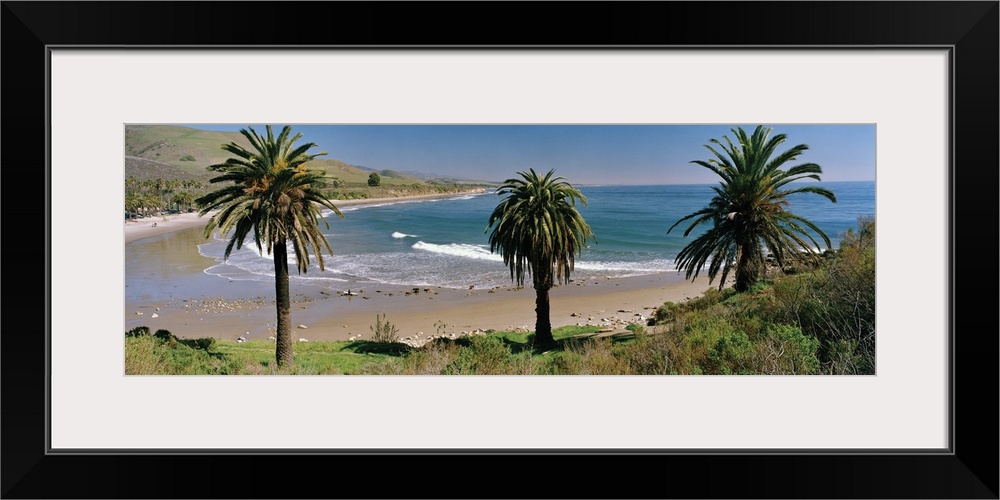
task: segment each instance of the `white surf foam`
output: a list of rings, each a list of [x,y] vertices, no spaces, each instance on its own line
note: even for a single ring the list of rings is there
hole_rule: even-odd
[[[480,260],[498,261],[502,262],[502,258],[500,255],[491,253],[489,249],[482,245],[463,244],[455,243],[441,245],[419,241],[412,246],[413,249],[434,253],[466,258]]]

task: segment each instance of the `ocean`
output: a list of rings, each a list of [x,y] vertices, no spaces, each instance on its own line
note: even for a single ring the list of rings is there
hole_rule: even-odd
[[[328,214],[329,229],[320,226],[330,242],[334,256],[324,255],[325,271],[312,264],[307,273],[299,275],[295,272],[294,255],[290,254],[291,282],[309,283],[343,290],[381,284],[466,288],[487,288],[512,285],[510,273],[499,255],[490,253],[486,229],[489,215],[502,197],[492,192],[443,199],[402,201],[342,208],[344,219]],[[589,205],[577,207],[597,237],[577,258],[572,280],[603,279],[675,271],[674,257],[696,234],[683,238],[686,222],[667,234],[667,229],[682,217],[704,207],[712,196],[711,185],[665,185],[661,186],[579,186]],[[818,224],[836,247],[845,231],[856,226],[858,216],[875,215],[875,182],[822,182],[839,198],[836,204],[814,194],[792,195],[788,209]],[[200,254],[215,261],[203,272],[229,280],[273,281],[273,263],[269,255],[260,255],[250,237],[241,250],[234,250],[227,262],[222,259],[227,241],[218,235],[197,247]]]

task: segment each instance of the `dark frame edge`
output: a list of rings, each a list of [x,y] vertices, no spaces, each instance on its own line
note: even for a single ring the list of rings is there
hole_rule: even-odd
[[[996,299],[997,288],[962,277],[997,270],[993,267],[974,269],[966,256],[971,253],[976,241],[956,241],[957,227],[986,213],[997,215],[997,53],[998,2],[955,2],[959,4],[991,5],[978,23],[953,42],[951,99],[954,107],[950,117],[952,169],[948,178],[952,195],[949,234],[953,242],[949,248],[951,325],[954,331],[996,330],[997,319],[963,309],[963,317],[956,314],[959,287]],[[129,460],[151,465],[179,467],[182,459],[211,468],[211,460],[185,451],[173,456],[133,458],[91,455],[94,465],[73,472],[71,458],[52,449],[47,427],[40,433],[50,411],[47,400],[41,406],[30,406],[40,395],[25,397],[20,381],[40,374],[42,365],[12,361],[13,353],[34,353],[38,350],[37,339],[4,338],[3,363],[5,403],[3,427],[4,435],[3,498],[49,498],[43,494],[50,487],[76,498],[117,496],[138,497],[207,497],[209,492],[224,493],[223,484],[201,479],[155,491],[156,475],[135,470]],[[880,497],[997,498],[996,428],[976,437],[957,428],[957,423],[968,423],[970,415],[979,414],[987,421],[997,421],[996,400],[982,400],[978,389],[966,384],[983,376],[995,381],[996,338],[986,339],[984,367],[954,366],[950,377],[952,411],[949,453],[928,457],[904,456],[891,465],[887,457],[848,454],[818,458],[812,463],[829,466],[832,471],[853,472],[854,482],[848,489],[836,489],[833,497]],[[7,4],[25,4],[29,2],[5,2],[3,8],[5,67],[39,68],[40,53],[56,41],[37,34],[53,32],[20,21]],[[46,54],[43,86],[30,75],[21,82],[5,81],[3,94],[9,97],[20,90],[32,94],[45,87],[45,116],[18,116],[18,126],[10,126],[11,107],[4,110],[5,137],[9,142],[44,146],[47,166],[50,140],[44,121],[48,119],[48,58]],[[725,456],[721,462],[760,473],[746,478],[743,497],[808,497],[816,490],[806,482],[785,489],[769,490],[759,483],[774,476],[746,458]],[[20,155],[9,147],[3,150],[3,163],[37,164],[38,159]],[[954,482],[943,489],[940,484],[920,489],[920,474],[948,477]],[[975,340],[956,342],[952,333],[948,348],[956,355],[970,356]],[[791,457],[777,457],[771,462],[815,479],[802,463],[794,464]],[[4,248],[5,257],[37,263],[39,256]],[[875,465],[889,471],[881,480],[863,470]],[[615,490],[595,488],[589,492],[597,496],[622,497]],[[51,210],[46,211],[45,229],[46,245],[51,244]],[[674,465],[680,461],[662,457],[651,460],[655,467]],[[45,169],[46,203],[50,206],[50,170]],[[51,311],[47,292],[44,311],[47,331]],[[231,495],[255,497],[254,491],[228,490]],[[893,482],[918,478],[916,489]],[[12,411],[10,401],[16,396],[25,408]],[[670,490],[663,483],[652,488],[668,497]],[[541,464],[539,457],[524,456],[525,463]],[[47,338],[44,344],[46,374],[49,366]],[[281,461],[265,457],[257,459],[272,466]],[[47,279],[51,269],[47,252],[44,264]],[[62,488],[45,481],[59,476]],[[996,241],[996,227],[983,234]],[[565,457],[573,464],[583,463],[580,457]],[[24,302],[25,310],[39,307],[37,303]],[[369,465],[377,463],[364,457],[354,457]],[[405,464],[410,457],[397,457],[396,464]],[[137,473],[137,480],[128,479],[128,472]],[[964,193],[961,199],[954,195],[960,188]],[[21,302],[7,301],[10,308]],[[8,218],[8,233],[14,223]],[[40,445],[38,435],[46,436]],[[14,50],[29,46],[29,51]]]
[[[997,335],[985,340],[974,336],[977,331],[998,331],[997,319],[977,315],[969,306],[975,296],[997,300],[998,290],[974,279],[977,275],[998,276],[997,260],[993,259],[979,267],[970,261],[980,238],[969,234],[976,216],[985,213],[998,214],[998,166],[1000,162],[998,111],[1000,107],[1000,2],[978,2],[980,6],[989,5],[988,9],[955,43],[952,79],[952,112],[950,116],[952,135],[952,170],[949,177],[952,200],[949,233],[952,243],[950,249],[950,302],[953,332],[948,338],[953,360],[962,352],[965,364],[955,363],[951,370],[952,440],[958,464],[980,482],[981,494],[988,498],[997,498],[1000,493],[1000,462],[997,451],[998,431],[996,426],[969,431],[968,425],[959,428],[958,423],[968,423],[978,418],[996,423],[1000,418],[996,399],[983,399],[980,390],[989,386],[995,396],[997,382],[996,365],[973,363],[985,361],[980,350],[995,354],[998,350]],[[995,225],[981,234],[996,242],[999,234]],[[970,337],[960,339],[958,331],[967,331]],[[958,238],[959,228],[964,228],[965,239]],[[965,304],[959,299],[959,290],[964,290]]]

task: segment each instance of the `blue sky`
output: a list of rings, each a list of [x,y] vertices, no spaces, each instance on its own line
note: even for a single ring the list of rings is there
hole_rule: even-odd
[[[516,176],[517,172],[531,168],[543,172],[553,169],[572,184],[693,184],[718,182],[718,177],[703,167],[689,163],[693,160],[708,160],[712,154],[704,147],[712,138],[721,139],[723,135],[735,138],[730,129],[741,126],[750,133],[758,124],[711,125],[299,125],[292,123],[293,131],[304,133],[301,142],[315,142],[319,146],[309,152],[328,151],[327,158],[381,170],[414,171],[445,176],[497,181]],[[788,166],[803,163],[817,163],[823,168],[822,181],[875,180],[875,125],[797,125],[763,124],[774,129],[772,135],[783,133],[788,137],[779,152],[801,143],[810,148]],[[263,133],[263,124],[211,125],[187,124],[194,128],[235,131],[250,125]]]

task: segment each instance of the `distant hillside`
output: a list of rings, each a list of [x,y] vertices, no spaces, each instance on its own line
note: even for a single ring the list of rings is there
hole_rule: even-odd
[[[197,180],[205,183],[211,177],[210,172],[201,172],[196,174],[170,164],[144,158],[127,155],[124,158],[124,178],[134,177],[139,181],[159,179],[188,180]]]
[[[250,143],[238,132],[224,132],[203,130],[173,125],[126,125],[125,130],[125,148],[126,166],[125,177],[132,175],[139,179],[171,178],[180,179],[193,178],[204,181],[214,174],[206,170],[207,166],[225,161],[230,155],[220,148],[222,144],[233,142],[250,149]],[[378,172],[384,185],[390,186],[415,185],[467,184],[468,182],[424,176],[419,177],[392,170],[378,170],[350,165],[339,160],[322,157],[307,165],[313,168],[323,168],[328,175],[342,182],[344,186],[365,186],[371,172]]]
[[[382,184],[424,184],[424,181],[415,177],[404,175],[391,170],[376,170],[350,165],[338,160],[322,159],[317,159],[309,166],[324,168],[330,176],[334,177],[348,184],[358,185],[367,184],[368,178],[372,172],[377,172],[381,179]]]
[[[448,177],[435,174],[429,174],[426,172],[419,172],[415,170],[407,170],[402,172],[398,172],[394,170],[377,170],[378,174],[384,177],[387,175],[392,176],[396,176],[413,177],[427,181],[433,184],[456,184],[461,185],[465,184],[474,185],[484,185],[501,184],[496,181],[490,181],[482,179],[471,179],[467,177]],[[375,172],[375,169],[366,167],[361,165],[357,165],[359,169]]]
[[[158,163],[172,166],[203,179],[207,174],[205,167],[212,164],[223,162],[230,155],[219,147],[224,143],[234,142],[248,148],[250,144],[241,134],[233,132],[222,132],[201,130],[171,125],[126,125],[125,130],[125,155],[152,160]]]

